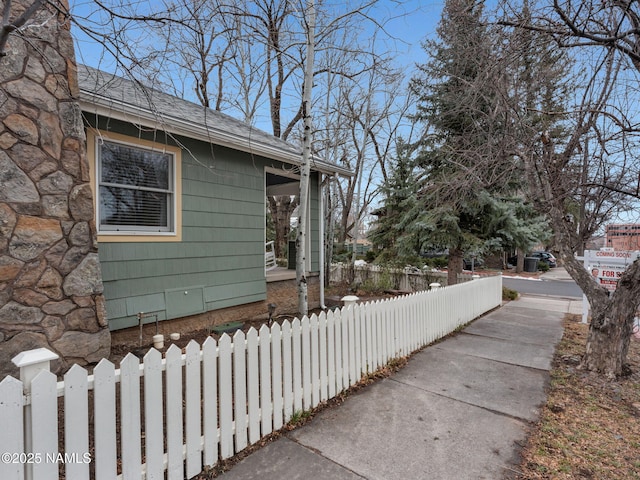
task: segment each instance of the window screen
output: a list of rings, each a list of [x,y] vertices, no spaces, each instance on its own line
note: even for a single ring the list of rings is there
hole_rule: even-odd
[[[169,232],[173,230],[173,170],[174,158],[172,154],[104,141],[99,148],[99,218],[101,231],[122,231]]]

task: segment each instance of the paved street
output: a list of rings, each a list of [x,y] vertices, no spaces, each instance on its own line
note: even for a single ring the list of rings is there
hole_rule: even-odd
[[[582,298],[582,292],[578,285],[571,278],[563,267],[557,267],[541,275],[540,279],[529,279],[515,276],[503,275],[503,285],[517,291],[522,294],[543,295],[548,295],[569,298]]]

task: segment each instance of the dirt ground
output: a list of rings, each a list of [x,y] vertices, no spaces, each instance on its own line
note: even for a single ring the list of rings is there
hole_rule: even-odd
[[[542,411],[540,420],[533,429],[523,453],[523,458],[518,479],[594,479],[621,480],[640,479],[640,341],[632,337],[624,376],[613,381],[609,381],[602,377],[579,369],[579,362],[585,350],[588,326],[581,323],[579,316],[567,316],[564,335],[556,351],[552,372],[548,400]]]
[[[129,352],[142,358],[153,346],[151,329],[145,329],[142,344],[139,340],[139,331],[137,327],[111,333],[116,339],[112,346],[109,360],[117,365]],[[164,347],[159,349],[163,354],[173,344],[184,350],[184,349],[191,340],[195,340],[201,346],[208,337],[212,337],[218,340],[221,335],[208,328],[195,330],[181,332],[179,340],[175,340],[165,337],[164,342]],[[246,319],[241,321],[241,330],[246,334],[251,327],[259,330],[263,324],[268,323],[268,320],[260,319]],[[272,320],[281,324],[285,320],[294,318],[294,316],[286,315],[278,315]],[[310,315],[313,313],[319,313],[319,310],[315,311],[310,311]],[[233,331],[228,333],[233,336]]]
[[[141,358],[153,347],[152,339],[155,332],[155,325],[146,323],[143,327],[142,343],[140,339],[140,332],[138,327],[133,327],[112,332],[112,345],[109,360],[117,366],[129,352]],[[367,292],[361,291],[353,292],[344,287],[333,287],[327,290],[327,308],[337,308],[340,304],[339,299],[346,295],[354,294],[358,296],[360,302],[372,301],[392,297],[403,292]],[[163,354],[173,344],[182,349],[193,339],[201,345],[210,336],[218,340],[221,335],[208,328],[200,328],[200,329],[181,331],[179,340],[171,340],[165,335],[164,348],[159,349]],[[268,324],[269,320],[264,315],[260,318],[246,318],[239,321],[242,325],[240,329],[246,334],[252,327],[259,330],[263,324]],[[285,312],[274,316],[272,320],[280,324],[287,320],[291,321],[295,318],[301,316],[296,312]],[[318,308],[309,311],[308,315],[319,314],[322,310]],[[233,331],[228,333],[233,336]]]

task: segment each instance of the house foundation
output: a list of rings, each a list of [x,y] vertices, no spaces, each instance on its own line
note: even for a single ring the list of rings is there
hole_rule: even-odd
[[[285,315],[298,316],[297,289],[295,278],[286,278],[267,282],[267,300],[211,311],[204,313],[160,322],[158,326],[158,332],[168,338],[171,333],[186,333],[210,328],[219,325],[235,321],[258,320],[265,320],[269,319],[268,304],[276,304],[274,316]],[[112,342],[114,346],[129,345],[134,346],[139,337],[139,327],[132,327],[127,329],[119,330],[112,332]],[[320,308],[320,285],[318,276],[309,275],[307,279],[308,285],[308,299],[309,310]],[[155,323],[148,323],[143,326],[143,345],[150,345],[152,337],[155,333]]]

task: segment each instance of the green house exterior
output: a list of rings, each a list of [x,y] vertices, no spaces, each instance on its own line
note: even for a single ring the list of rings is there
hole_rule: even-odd
[[[175,171],[172,178],[178,183],[169,201],[173,225],[169,232],[150,232],[100,231],[105,227],[97,211],[98,249],[110,329],[114,330],[138,325],[138,315],[156,316],[162,321],[265,300],[267,296],[267,274],[265,270],[265,231],[266,199],[268,184],[277,178],[282,183],[292,182],[300,154],[296,147],[221,114],[154,90],[142,90],[133,82],[85,67],[79,68],[81,106],[85,122],[90,173],[94,195],[111,187],[97,185],[101,164],[97,160],[105,142],[124,145],[123,149],[147,149],[161,155],[165,148],[173,154]],[[324,175],[350,174],[336,166],[316,163],[311,175],[310,190],[308,272],[320,271],[321,228],[320,221],[321,197],[320,184]],[[93,198],[98,211],[99,199]]]

